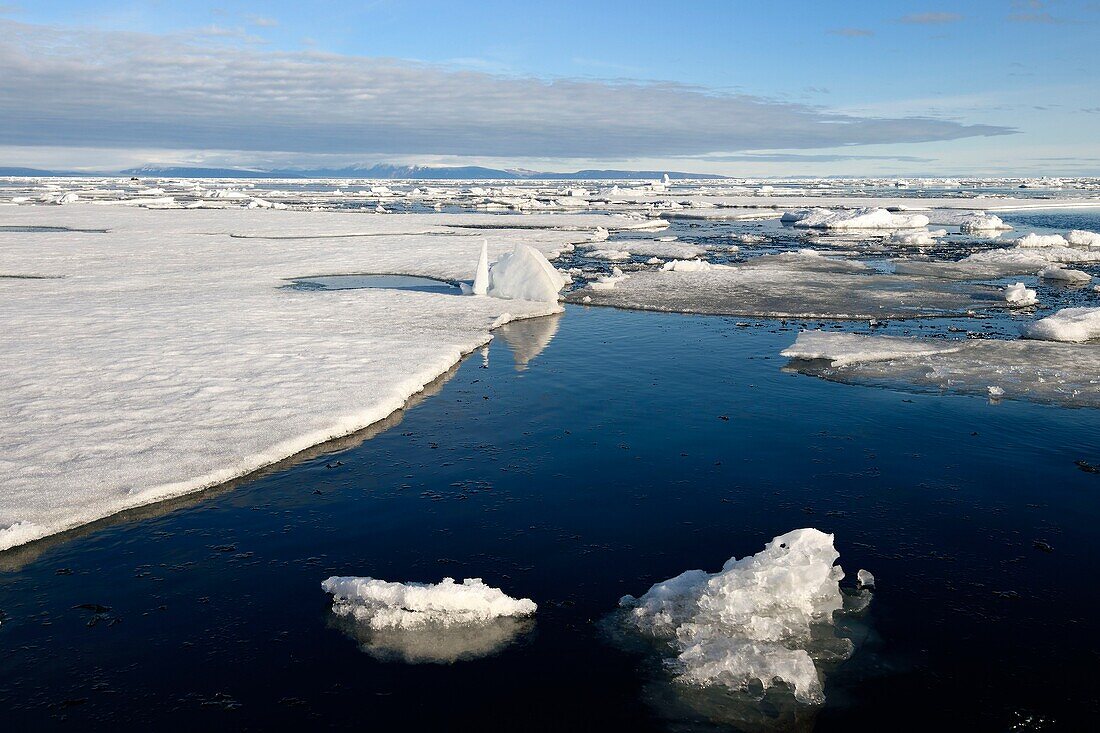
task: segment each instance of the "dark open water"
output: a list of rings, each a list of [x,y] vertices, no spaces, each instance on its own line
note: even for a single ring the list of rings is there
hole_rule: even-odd
[[[486,369],[476,354],[462,363],[443,387],[379,435],[230,489],[0,556],[0,730],[251,730],[282,727],[384,730],[680,730],[704,724],[705,716],[687,711],[652,662],[608,643],[598,624],[622,596],[690,568],[718,569],[729,556],[756,553],[772,536],[806,525],[834,533],[845,571],[870,568],[879,583],[864,623],[872,632],[853,657],[825,681],[826,706],[798,712],[801,728],[822,730],[945,729],[1086,729],[1100,711],[1096,524],[1100,523],[1100,476],[1077,469],[1075,460],[1100,461],[1100,419],[1094,411],[842,385],[785,372],[779,351],[793,341],[799,324],[738,328],[734,320],[570,307],[564,317],[521,323],[497,333]],[[534,628],[495,656],[448,665],[378,662],[334,625],[320,582],[332,573],[425,581],[473,576],[540,604]],[[767,707],[716,725],[757,729],[781,712]],[[548,347],[520,371],[513,356],[526,359],[552,334]]]

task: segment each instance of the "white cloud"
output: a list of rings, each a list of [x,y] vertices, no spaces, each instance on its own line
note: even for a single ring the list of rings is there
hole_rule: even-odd
[[[726,94],[675,83],[616,82],[503,76],[386,58],[370,58],[309,51],[275,52],[226,39],[75,30],[0,21],[0,145],[279,151],[306,154],[432,155],[605,159],[617,157],[699,155],[717,151],[821,148],[845,145],[920,142],[1004,134],[1010,129],[920,117],[867,117],[746,95]]]

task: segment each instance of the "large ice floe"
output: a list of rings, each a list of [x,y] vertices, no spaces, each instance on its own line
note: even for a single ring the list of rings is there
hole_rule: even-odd
[[[322,582],[322,589],[334,596],[332,612],[342,623],[336,624],[358,642],[362,650],[380,659],[419,663],[448,663],[490,655],[502,649],[528,628],[537,606],[533,600],[512,598],[499,589],[487,585],[479,578],[466,579],[459,583],[448,577],[438,584],[388,582],[368,577],[343,577],[333,576]]]
[[[174,211],[75,203],[61,207],[4,207],[0,212],[0,276],[0,319],[6,326],[0,346],[0,443],[0,550],[134,508],[225,482],[381,420],[470,352],[490,341],[492,329],[510,320],[557,313],[555,273],[545,272],[545,260],[522,254],[515,263],[521,285],[514,288],[500,270],[500,261],[522,244],[547,257],[588,239],[597,225],[617,230],[650,224],[622,217],[591,215],[385,215],[253,209]],[[550,282],[555,298],[539,301],[375,289],[307,291],[287,286],[289,279],[320,275],[375,273],[422,275],[453,282],[473,279],[483,238],[498,268],[497,285],[513,297],[544,295],[529,282]]]
[[[840,566],[834,564],[840,555],[833,546],[833,536],[811,528],[795,530],[774,538],[757,555],[728,560],[716,574],[694,569],[654,585],[641,597],[625,596],[620,601],[619,623],[631,631],[661,643],[673,657],[668,661],[678,680],[690,686],[717,686],[738,691],[758,685],[765,690],[778,683],[787,686],[800,703],[821,703],[824,699],[822,676],[817,664],[823,660],[836,661],[848,657],[854,648],[850,640],[822,630],[832,630],[835,614],[845,609],[845,599],[838,582],[845,576]]]
[[[672,261],[658,271],[632,272],[628,279],[610,288],[597,284],[569,293],[567,301],[657,311],[783,318],[833,318],[838,319],[909,318],[958,313],[1006,305],[1000,288],[978,284],[947,282],[931,278],[872,273],[866,263],[822,256],[812,251],[760,256],[738,265],[717,265],[701,261]]]
[[[1033,340],[957,340],[860,335],[834,332],[808,331],[799,334],[794,344],[783,351],[781,355],[792,358],[790,369],[801,373],[839,382],[938,392],[950,392],[986,396],[995,386],[998,397],[1074,407],[1100,407],[1100,344],[1055,343]],[[1041,327],[1042,336],[1076,337],[1095,332],[1097,321],[1082,325],[1081,321],[1097,315],[1070,313],[1059,319],[1067,311],[1100,311],[1096,309],[1068,309],[1050,317],[1058,320]]]

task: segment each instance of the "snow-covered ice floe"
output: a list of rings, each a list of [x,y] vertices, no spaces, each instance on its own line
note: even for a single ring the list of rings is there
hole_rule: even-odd
[[[964,218],[959,224],[960,231],[967,234],[986,234],[994,232],[1011,231],[1012,227],[1006,224],[996,215],[979,213],[975,213]]]
[[[766,690],[779,682],[788,687],[799,702],[815,704],[824,701],[822,676],[817,664],[823,660],[836,661],[849,657],[854,647],[850,639],[821,631],[832,627],[835,614],[845,609],[845,597],[838,584],[844,576],[831,535],[812,528],[795,530],[775,538],[757,555],[728,560],[716,574],[694,569],[654,585],[639,598],[627,595],[621,599],[618,620],[627,630],[667,645],[673,656],[668,662],[680,682],[693,686],[719,686],[737,691],[758,684]]]
[[[943,391],[987,396],[990,384],[999,387],[998,397],[1074,407],[1100,407],[1100,344],[1053,343],[1031,340],[955,340],[874,336],[827,332],[809,331],[800,334],[793,345],[781,353],[793,360],[789,368],[797,372],[839,382],[926,391]],[[1068,321],[1078,314],[1072,314],[1061,323],[1049,327],[1052,335],[1082,335]]]
[[[491,330],[509,321],[560,312],[556,298],[541,302],[381,289],[307,291],[287,286],[290,279],[319,275],[378,273],[422,275],[452,282],[473,279],[483,238],[497,263],[520,244],[548,257],[588,239],[597,225],[619,230],[645,224],[623,217],[595,215],[386,215],[258,209],[157,210],[76,203],[60,207],[7,206],[0,213],[0,238],[0,272],[49,278],[0,278],[0,319],[6,326],[0,346],[0,443],[0,551],[120,512],[223,483],[379,421],[404,405],[406,400],[492,338]],[[541,261],[517,271],[552,280]],[[509,295],[522,297],[535,291],[508,286]],[[83,230],[16,231],[46,226]]]
[[[1054,314],[1029,324],[1024,331],[1026,338],[1064,342],[1083,342],[1100,339],[1100,307],[1064,308]]]
[[[362,650],[380,659],[419,663],[448,663],[490,655],[502,649],[530,626],[529,620],[538,608],[533,600],[512,598],[499,589],[487,585],[479,578],[466,579],[459,583],[448,577],[438,584],[388,582],[368,577],[334,577],[322,582],[322,589],[334,596],[332,612],[346,623],[337,624],[359,642]]]
[[[596,283],[567,295],[566,301],[656,311],[782,318],[829,318],[840,319],[907,318],[966,313],[978,309],[1007,305],[1000,287],[942,281],[929,278],[870,273],[866,264],[855,261],[824,257],[812,252],[760,256],[739,265],[716,265],[701,261],[672,261],[659,270],[634,272],[611,288]]]
[[[836,210],[817,208],[786,213],[782,217],[783,222],[801,228],[830,229],[860,229],[864,230],[879,229],[893,230],[898,229],[918,229],[929,225],[929,218],[922,214],[913,214],[893,213],[884,208],[860,208],[848,210]]]

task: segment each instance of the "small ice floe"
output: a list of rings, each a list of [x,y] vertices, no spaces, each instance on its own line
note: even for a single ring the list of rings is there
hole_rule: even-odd
[[[1026,338],[1053,341],[1080,343],[1094,339],[1100,339],[1100,307],[1064,308],[1052,315],[1028,325],[1023,334]]]
[[[322,582],[322,589],[334,596],[332,609],[335,616],[348,622],[345,629],[360,642],[364,651],[383,659],[396,659],[412,663],[427,662],[446,663],[483,656],[499,650],[530,625],[523,622],[536,612],[537,606],[532,600],[513,598],[475,578],[464,580],[460,585],[448,577],[438,584],[388,582],[367,577],[334,577]]]
[[[999,217],[989,214],[973,214],[963,219],[960,225],[960,231],[967,234],[979,234],[993,232],[1010,231],[1012,227],[1004,223]]]
[[[861,568],[857,573],[857,583],[859,587],[866,588],[875,588],[875,576],[869,571]]]
[[[935,245],[937,238],[943,237],[947,235],[947,231],[943,229],[930,231],[926,230],[908,231],[901,231],[895,232],[886,240],[891,244],[918,247],[931,246]]]
[[[1065,237],[1069,245],[1076,247],[1081,247],[1091,249],[1100,249],[1100,233],[1082,230],[1074,230],[1069,232]]]
[[[247,205],[247,209],[264,209],[283,210],[287,209],[287,205],[279,202],[273,202],[260,198],[253,198]]]
[[[661,270],[667,272],[706,272],[721,269],[729,269],[729,266],[711,263],[704,260],[674,260],[664,264]]]
[[[988,386],[988,393],[991,399],[997,400],[1005,395],[1005,391],[1002,387],[994,385]]]
[[[1029,233],[1015,241],[1015,246],[1020,248],[1031,249],[1037,249],[1055,247],[1068,247],[1068,241],[1061,235],[1042,235],[1034,233]]]
[[[814,209],[784,214],[782,220],[800,228],[841,229],[918,229],[927,226],[929,222],[928,217],[921,214],[905,214],[893,213],[884,208],[859,208],[848,210]]]
[[[889,361],[902,358],[946,353],[959,350],[965,342],[935,341],[907,337],[887,336],[869,337],[857,334],[817,331],[804,331],[798,335],[794,344],[781,352],[782,356],[798,359],[812,360],[827,359],[834,368],[859,363]]]
[[[613,289],[621,282],[630,278],[630,275],[624,274],[621,269],[614,267],[610,275],[601,275],[587,286],[589,289],[600,291]],[[590,296],[585,302],[591,302]]]
[[[628,631],[666,643],[675,656],[669,663],[680,682],[699,687],[720,686],[737,691],[758,683],[766,690],[779,682],[786,684],[800,703],[818,704],[824,700],[821,675],[815,663],[824,657],[834,661],[849,657],[853,649],[851,640],[833,634],[826,644],[835,614],[846,606],[839,584],[845,573],[835,563],[839,555],[833,545],[833,536],[811,528],[795,530],[774,538],[759,554],[729,561],[716,574],[694,569],[654,585],[640,598],[627,595],[620,600],[620,622]]]
[[[631,251],[611,249],[599,249],[595,250],[590,250],[585,253],[586,258],[598,259],[608,261],[622,261],[629,260],[632,254]]]
[[[1089,283],[1093,277],[1087,273],[1079,270],[1068,269],[1060,264],[1053,264],[1042,269],[1037,273],[1040,278],[1048,280],[1053,280],[1075,285]]]
[[[1028,306],[1037,304],[1037,294],[1035,290],[1027,288],[1021,281],[1005,287],[1005,299],[1009,304],[1021,306]]]
[[[551,302],[557,302],[559,292],[565,284],[564,278],[537,249],[525,244],[517,244],[512,252],[504,255],[489,269],[488,295],[496,298]]]

